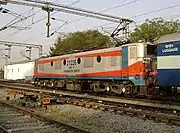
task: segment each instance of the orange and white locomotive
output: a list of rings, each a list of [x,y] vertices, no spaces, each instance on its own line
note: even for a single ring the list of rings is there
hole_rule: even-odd
[[[145,94],[149,93],[146,88],[153,83],[152,76],[153,78],[152,72],[156,72],[156,67],[153,67],[154,61],[152,60],[155,55],[156,46],[152,44],[146,43],[131,43],[129,44],[125,44],[119,47],[108,48],[104,49],[94,50],[64,55],[53,57],[38,59],[35,61],[34,80],[35,85],[43,86],[54,87],[61,89],[82,91],[89,90],[97,92],[104,91],[111,91],[120,94]]]

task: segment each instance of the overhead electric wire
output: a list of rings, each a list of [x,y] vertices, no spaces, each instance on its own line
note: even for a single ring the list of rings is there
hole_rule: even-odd
[[[31,17],[32,15],[31,15],[25,18],[22,20],[21,18],[21,19],[9,25],[5,26],[0,29],[1,32],[4,29],[10,28],[10,26],[11,26],[17,23],[19,23],[19,22],[23,22],[23,20],[25,20]],[[17,33],[17,31],[13,33],[13,36],[16,35],[15,33]],[[12,37],[12,36],[9,36],[9,38]],[[19,31],[18,31],[19,32]],[[6,39],[7,39],[7,38]]]
[[[82,1],[83,0],[76,0],[75,2],[71,3],[72,5],[78,3]]]
[[[8,37],[6,37],[6,39],[10,38],[15,35],[17,35],[18,32],[21,32],[19,31],[15,31],[13,34]],[[39,10],[28,16],[33,17],[35,14],[36,14],[40,12],[41,11],[42,11],[40,8]],[[32,23],[32,24],[27,26],[26,28],[30,27],[32,25],[36,23]],[[56,0],[54,1],[52,2],[54,2],[58,1]],[[16,17],[13,21],[17,19]],[[19,20],[17,23],[20,22]],[[26,14],[25,12],[24,14]],[[34,8],[34,7],[33,6],[33,8]],[[31,8],[31,10],[32,10],[32,9]],[[29,12],[29,11],[28,10],[28,12]],[[28,17],[28,18],[29,18],[30,17]],[[12,22],[12,21],[11,20],[11,22]],[[9,24],[9,23],[8,22],[8,24]],[[6,25],[7,25],[7,24],[6,23]],[[4,27],[5,27],[5,26],[4,25]]]
[[[107,14],[103,13],[100,13],[98,12],[85,9],[78,8],[66,5],[50,2],[45,1],[29,0],[18,1],[14,0],[9,0],[8,3],[22,5],[29,6],[33,6],[41,8],[45,6],[49,6],[53,9],[57,11],[79,15],[89,17],[94,17],[100,19],[106,19],[104,20],[112,19],[109,21],[113,21],[114,19],[114,23],[117,19],[119,21],[117,22],[124,21],[133,21],[131,20],[117,16]]]
[[[108,11],[121,7],[126,6],[135,2],[140,1],[142,0],[132,0],[132,1],[122,4],[117,5],[107,9],[100,11],[100,13]],[[87,17],[81,17],[83,18],[76,19],[71,21],[66,24],[66,25],[71,24],[78,21],[83,19]],[[36,21],[35,23],[37,23],[45,19],[43,18],[41,19]],[[43,35],[43,33],[45,34],[47,32],[45,32],[41,33],[40,35]],[[56,12],[51,14],[54,15],[56,13],[58,12]],[[79,3],[81,1],[83,0],[79,0]],[[56,29],[55,27],[54,30]],[[72,5],[71,3],[70,5]],[[28,38],[27,40],[29,40]],[[77,0],[77,1],[78,1],[78,0]]]
[[[173,15],[162,17],[160,18],[167,19],[174,19],[180,17],[180,14],[175,14],[177,15]],[[135,23],[138,25],[135,26],[130,27],[132,28],[136,28],[146,21],[147,20],[142,20],[144,21],[139,21]],[[108,29],[108,28],[110,29],[105,31],[109,31],[109,32],[113,30],[114,30],[113,27],[107,27],[99,26],[104,29]],[[110,30],[111,28],[112,30]]]
[[[24,17],[26,17],[22,15],[11,11],[8,9],[1,7],[0,8],[0,12],[5,14],[9,14],[15,17],[21,17],[19,18]]]
[[[165,19],[173,19],[179,17],[180,17],[180,14],[175,14],[177,15],[172,15],[164,17],[162,18]],[[109,31],[111,30],[106,30],[106,28],[101,26],[99,27],[105,31],[105,29],[107,33],[108,31],[107,35],[108,33],[110,36],[110,32],[113,30]],[[141,24],[146,21],[138,21],[137,24]],[[44,46],[49,46],[51,44],[48,44]],[[41,35],[45,34],[43,33],[39,34]],[[113,27],[112,29],[114,30]]]
[[[42,20],[45,20],[47,18],[47,16],[42,18],[36,21],[33,24],[27,26],[31,26],[33,25],[36,24],[42,21]],[[70,4],[68,4],[70,6],[76,4],[84,0],[78,0]],[[63,26],[69,22],[65,21],[65,24],[61,25],[60,28],[58,27],[53,29],[53,30],[55,30],[56,33],[57,29],[60,29]],[[44,32],[39,35],[44,35],[47,32]],[[51,15],[57,14],[56,13],[58,13],[58,12],[54,12],[54,13],[52,13]],[[25,40],[22,41],[26,41],[29,40],[29,38]],[[30,39],[32,39],[30,38]],[[57,1],[57,0],[56,0]],[[52,33],[51,33],[52,34]],[[53,33],[54,34],[54,33]],[[34,38],[34,37],[33,37]]]
[[[155,10],[145,13],[137,15],[130,17],[131,18],[141,17],[142,16],[147,15],[158,12],[166,10],[173,8],[178,7],[180,6],[180,4],[176,4],[178,5],[174,5],[163,8]]]
[[[10,28],[8,27],[18,23],[23,21],[33,16],[33,14],[31,15],[26,17],[22,19],[16,21],[10,24],[9,22],[8,25],[4,26],[1,28],[0,27],[0,31],[4,30],[5,29]]]
[[[130,18],[135,18],[147,15],[158,12],[170,9],[177,7],[179,7],[180,5],[180,4],[176,4],[178,5],[172,5],[164,8],[158,9],[148,12],[142,14],[136,15],[129,17]],[[95,27],[106,26],[111,24],[113,23],[108,23],[103,25],[97,26]]]
[[[9,27],[7,26],[12,26],[12,24],[11,23],[17,19],[19,19],[17,17],[11,20],[11,21],[1,28],[1,30],[2,31],[2,29],[7,29]],[[30,17],[32,17],[30,16],[32,15],[28,16],[24,18],[24,20],[21,19],[17,21],[16,21],[15,25],[16,24],[29,18]],[[21,14],[22,15],[24,15],[30,11],[32,10],[30,10],[26,12]],[[3,33],[7,31],[8,30],[5,30]],[[0,32],[1,34],[2,32]]]
[[[4,36],[6,40],[7,39],[13,37],[15,35],[17,35],[15,34],[19,32],[20,31],[16,31],[11,34],[6,36]],[[6,30],[2,32],[0,32],[2,34],[3,34],[12,28],[11,27],[11,24],[9,27],[11,28],[9,28]],[[7,24],[5,25],[7,26],[12,22],[18,18],[16,18],[12,20]],[[29,10],[27,12],[20,14],[23,15],[24,15],[31,11],[33,9]],[[36,13],[32,14],[26,17],[27,19],[35,14]],[[21,24],[22,26],[22,24],[24,20],[18,22],[16,23],[22,22]],[[27,28],[29,27],[24,27]],[[25,18],[25,20],[26,20],[26,19]],[[2,37],[1,38],[2,40]]]
[[[141,15],[132,16],[133,18],[138,17],[145,15],[146,15],[157,12],[165,10],[179,6],[179,3],[178,5],[174,5],[169,7],[164,8],[153,11],[147,13],[139,14]]]
[[[81,10],[83,11],[90,12],[90,11],[82,9],[75,8],[73,7],[69,7],[69,6],[81,1],[83,0],[76,0],[78,1],[74,2],[67,6],[65,5],[59,5],[66,8],[67,7],[71,9],[71,8],[74,9],[82,11]],[[123,4],[113,7],[110,9],[106,9],[106,11],[110,10],[123,6],[130,4],[134,2],[140,1],[138,0],[133,0],[133,1]],[[40,22],[46,18],[48,17],[44,17],[40,19],[33,23],[32,25]],[[57,12],[53,13],[51,14],[53,15],[57,13]],[[108,15],[111,17],[114,17],[112,16]],[[73,22],[69,22],[69,24],[71,23]],[[95,14],[100,14],[98,13],[97,13]],[[102,10],[101,12],[103,12]],[[76,19],[75,21],[77,21]],[[26,0],[26,1],[27,1],[28,0]],[[32,1],[33,0],[31,0],[31,1]],[[107,16],[107,15],[106,14],[106,16]],[[73,21],[74,21],[74,20],[73,19]],[[30,26],[31,26],[31,25],[30,24]]]
[[[164,8],[158,9],[145,13],[137,15],[131,17],[129,18],[134,18],[146,15],[158,12],[166,10],[173,8],[178,7],[180,6],[180,4],[176,4],[178,5],[172,5]],[[97,26],[95,27],[99,27],[106,26],[111,24],[113,23],[107,23],[109,24],[99,25],[101,26]],[[180,16],[180,15],[177,15],[177,17]],[[175,16],[173,18],[177,18]],[[170,18],[172,18],[172,17],[171,15]],[[145,21],[140,21],[143,22]],[[140,23],[139,21],[138,23]],[[135,25],[134,27],[136,27]],[[165,16],[165,18],[166,18],[166,17]]]
[[[158,9],[145,13],[137,15],[131,17],[129,18],[134,18],[146,15],[158,12],[166,10],[180,6],[180,4],[176,4],[178,5],[172,5],[164,8]],[[106,26],[111,24],[113,23],[107,23],[109,24],[100,25],[102,26]],[[98,27],[100,26],[95,26]],[[70,23],[69,21],[68,23]],[[42,33],[41,35],[43,35]],[[123,4],[122,3],[122,5],[123,5]],[[112,9],[111,8],[111,10],[112,10]],[[44,34],[45,34],[45,33],[44,32]],[[28,40],[29,40],[29,39],[28,38]]]
[[[33,23],[27,26],[31,26],[40,22],[46,19],[48,17],[46,16],[42,18],[41,18]],[[74,5],[72,4],[74,3],[75,5],[77,2],[70,3],[69,6]],[[60,13],[59,12],[55,12],[50,15],[55,15],[56,13]],[[83,0],[77,0],[79,2]],[[54,1],[55,2],[58,0]],[[39,11],[41,11],[40,9]]]
[[[27,28],[42,21],[43,20],[44,20],[48,17],[46,16],[42,18],[27,26]],[[69,3],[69,7],[71,5],[73,5],[82,1],[83,0],[78,0],[70,4]],[[33,16],[42,10],[40,8],[40,10],[35,12]],[[59,12],[55,12],[53,13],[52,14],[52,15],[57,13]],[[16,36],[18,32],[17,31],[15,32],[16,34]],[[58,1],[56,0],[54,1],[52,2],[54,2]],[[19,30],[19,32],[20,32],[20,31]],[[15,34],[14,34],[14,35],[15,35]]]
[[[100,13],[106,12],[111,10],[125,6],[136,2],[138,1],[142,1],[140,0],[132,0],[132,1],[122,4],[114,6],[110,8],[100,11]],[[81,17],[81,18],[70,21],[68,24],[72,24],[73,23],[81,20],[87,18],[85,17]]]
[[[109,8],[103,11],[100,12],[103,12],[108,11],[113,9],[121,7],[138,1],[140,0],[134,0],[123,4],[122,4]],[[46,18],[48,17],[44,17],[44,18],[38,20],[30,25],[27,26],[30,26],[39,22],[40,22]],[[80,10],[90,12],[90,11],[82,9],[75,8],[73,7],[72,9]],[[71,5],[75,4],[83,0],[78,0],[70,4]],[[72,23],[76,21],[79,21],[77,20],[74,21],[74,20],[69,23]],[[63,4],[63,7],[66,7],[70,8],[72,7],[64,6]],[[112,16],[108,15],[111,17],[114,17]],[[54,14],[57,13],[56,11]],[[99,14],[98,12],[97,14]],[[59,29],[58,27],[57,29]],[[107,15],[106,14],[106,16],[107,16]]]

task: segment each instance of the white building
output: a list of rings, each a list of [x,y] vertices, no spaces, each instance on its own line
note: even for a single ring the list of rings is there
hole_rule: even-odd
[[[34,73],[34,61],[29,61],[25,60],[27,61],[22,61],[9,63],[4,66],[4,79],[10,80],[29,79],[33,77]]]

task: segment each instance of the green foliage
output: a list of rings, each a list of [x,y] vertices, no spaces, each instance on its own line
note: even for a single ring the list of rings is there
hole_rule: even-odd
[[[180,24],[180,22],[178,20],[174,21],[173,20],[169,21],[167,21],[162,18],[157,18],[150,20],[145,20],[147,21],[138,27],[134,29],[134,33],[133,31],[130,36],[131,36],[131,42],[139,42],[140,40],[145,42],[150,41],[148,42],[152,42],[158,38],[163,35],[169,34],[177,32],[179,32]]]
[[[92,48],[97,47],[95,48],[100,48],[107,47],[110,42],[110,38],[109,37],[102,34],[99,31],[95,30],[88,30],[86,31],[71,33],[65,38],[63,39],[59,37],[53,47],[50,48],[50,55],[52,56],[65,54],[72,53],[76,50],[83,50]]]

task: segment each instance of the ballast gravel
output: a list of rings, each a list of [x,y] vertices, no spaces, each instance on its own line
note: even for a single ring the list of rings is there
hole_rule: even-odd
[[[104,112],[100,110],[89,109],[77,106],[71,105],[56,105],[48,107],[48,113],[42,113],[50,117],[54,117],[55,119],[82,129],[89,131],[93,133],[180,133],[180,127],[176,126],[171,126],[164,123],[156,123],[150,120],[144,120],[140,119],[140,118],[127,116],[119,115],[109,112]]]
[[[46,111],[45,108],[34,108],[33,110],[49,117],[53,118],[66,124],[68,124],[81,129],[94,133],[180,133],[180,126],[167,125],[166,123],[155,123],[154,121],[148,120],[143,120],[139,118],[135,117],[132,117],[124,115],[119,115],[112,112],[106,112],[99,110],[90,109],[78,106],[72,105],[49,105]],[[19,105],[18,94],[17,97],[13,100],[11,100],[11,103]],[[0,100],[2,97],[3,99],[8,95],[6,91],[5,94],[1,89],[0,92],[1,96]],[[13,96],[11,94],[10,99],[13,99]],[[45,131],[43,130],[39,131],[36,132],[38,132]],[[53,132],[57,132],[55,131],[50,131]]]

